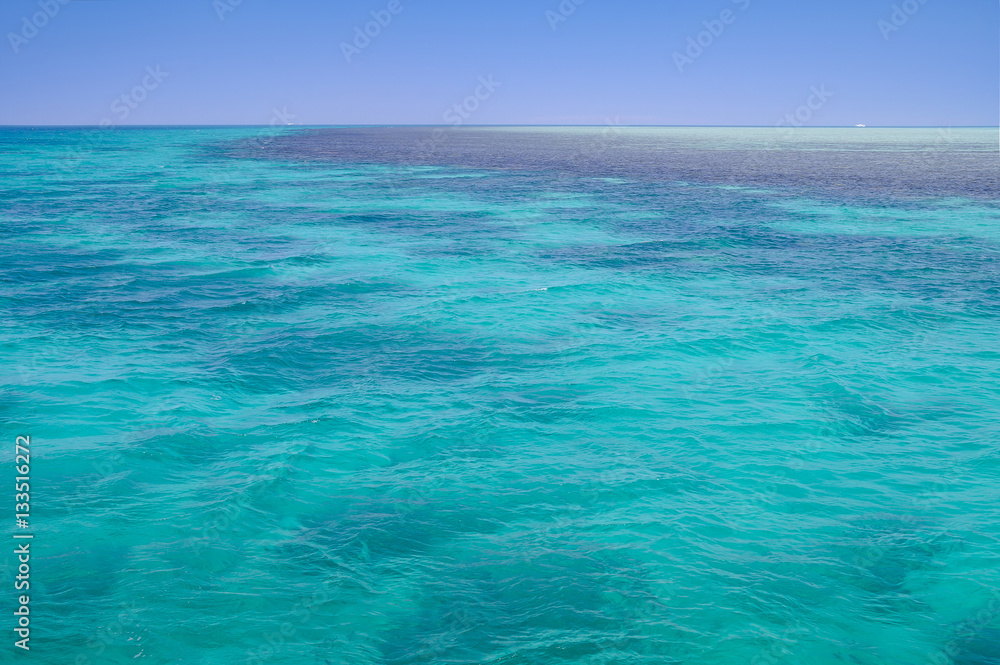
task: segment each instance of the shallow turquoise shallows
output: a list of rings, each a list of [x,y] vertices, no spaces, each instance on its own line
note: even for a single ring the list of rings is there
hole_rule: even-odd
[[[287,129],[0,129],[0,331],[4,498],[10,510],[0,587],[0,661],[55,664],[536,665],[1000,665],[1000,168],[996,130],[860,130],[291,128]],[[14,653],[14,439],[31,436],[31,655]]]

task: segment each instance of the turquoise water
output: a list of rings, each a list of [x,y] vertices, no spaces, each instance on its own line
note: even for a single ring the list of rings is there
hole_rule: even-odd
[[[996,131],[871,130],[862,135],[825,130],[788,137],[763,130],[450,130],[431,155],[403,154],[426,130],[0,130],[0,338],[5,468],[13,485],[13,437],[32,436],[32,655],[43,663],[547,664],[810,663],[997,665],[1000,661],[1000,325],[1000,215]],[[12,546],[4,559],[2,609],[14,611]]]

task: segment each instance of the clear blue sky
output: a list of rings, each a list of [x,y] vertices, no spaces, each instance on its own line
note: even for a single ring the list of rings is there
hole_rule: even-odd
[[[1000,103],[1000,6],[996,0],[907,0],[912,13],[893,16],[893,0],[586,0],[580,4],[558,0],[397,0],[402,10],[348,63],[342,48],[389,0],[3,0],[0,7],[0,124],[171,124],[269,124],[277,110],[287,110],[292,122],[306,124],[441,124],[448,109],[480,91],[466,124],[602,124],[615,119],[622,124],[709,124],[772,125],[798,109],[809,125],[997,125]],[[690,62],[676,60],[705,29],[706,20],[720,35],[701,34],[704,49]],[[36,15],[37,30],[26,28],[42,2],[53,16]],[[490,92],[478,79],[491,77],[500,85]],[[812,87],[833,94],[826,100],[813,96]]]

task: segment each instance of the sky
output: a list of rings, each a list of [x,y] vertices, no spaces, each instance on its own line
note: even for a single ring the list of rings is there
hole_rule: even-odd
[[[209,0],[1,0],[0,13],[0,125],[203,125],[560,124],[741,125],[998,126],[1000,119],[1000,4],[995,0]]]

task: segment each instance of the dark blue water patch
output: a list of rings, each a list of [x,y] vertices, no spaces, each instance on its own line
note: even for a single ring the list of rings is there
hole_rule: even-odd
[[[354,279],[323,285],[288,285],[278,281],[276,269],[301,263],[298,256],[243,262],[239,265],[209,271],[182,263],[136,264],[124,259],[119,252],[107,250],[72,257],[53,251],[41,252],[36,265],[49,265],[45,268],[7,269],[5,278],[19,285],[14,297],[8,299],[10,313],[15,316],[30,316],[36,324],[49,319],[60,322],[62,329],[95,326],[114,330],[127,323],[133,331],[149,326],[149,315],[156,311],[166,325],[175,313],[191,322],[194,330],[202,326],[218,330],[244,330],[255,322],[263,323],[310,306],[339,307],[343,312],[372,310],[380,298],[402,298],[413,291],[403,283]],[[46,306],[39,308],[40,300],[32,295],[39,287],[47,291]],[[327,259],[313,255],[304,260],[309,264],[322,264]]]
[[[656,603],[639,566],[625,555],[561,548],[538,553],[537,558],[514,557],[506,568],[470,562],[442,571],[449,584],[428,583],[415,610],[401,618],[387,635],[381,651],[386,663],[481,662],[496,658],[501,652],[513,652],[526,662],[575,663],[610,650],[636,649],[641,638],[637,620]],[[622,602],[612,602],[610,597],[622,598]],[[551,639],[538,639],[543,632]]]
[[[587,148],[601,130],[563,134],[527,128],[516,131],[470,127],[449,129],[449,140],[429,155],[415,149],[429,135],[429,128],[396,128],[341,128],[315,129],[279,135],[261,150],[250,150],[238,141],[217,143],[212,149],[216,158],[259,159],[297,163],[423,165],[567,174],[587,178],[616,178],[649,182],[686,182],[806,191],[840,200],[877,201],[890,197],[902,199],[961,196],[1000,200],[1000,158],[993,145],[977,144],[969,148],[934,143],[917,147],[936,148],[933,160],[910,146],[867,151],[863,135],[825,146],[822,150],[801,149],[778,138],[777,149],[763,150],[737,146],[697,144],[682,129],[662,131],[658,134],[624,131],[598,153]]]
[[[567,510],[585,512],[590,515],[607,514],[630,507],[650,502],[676,502],[681,495],[709,495],[716,489],[708,479],[696,472],[678,470],[671,462],[660,461],[658,466],[667,467],[662,469],[654,467],[648,470],[655,477],[643,477],[636,475],[610,476],[596,482],[586,478],[584,473],[580,473],[576,479],[560,481],[554,478],[548,486],[538,488],[532,495],[530,502],[533,511],[540,516],[549,514],[554,518],[564,515]]]
[[[254,328],[275,326],[282,317],[312,307],[334,308],[338,315],[353,316],[376,313],[382,303],[414,295],[414,289],[403,283],[371,281],[360,279],[341,283],[327,284],[323,286],[269,284],[241,291],[231,288],[225,288],[213,298],[205,299],[205,293],[197,297],[181,292],[174,297],[182,307],[196,308],[196,315],[204,318],[206,323],[220,329],[247,334],[253,338],[257,332]]]
[[[130,548],[116,543],[113,539],[102,537],[87,544],[86,549],[76,548],[56,554],[51,552],[46,557],[35,557],[32,564],[40,579],[45,579],[44,584],[49,603],[72,599],[73,612],[87,612],[102,604],[111,596],[121,571],[120,563],[127,557]]]
[[[949,554],[960,549],[962,544],[955,536],[917,517],[887,514],[873,516],[855,521],[853,527],[844,537],[838,549],[845,565],[846,582],[868,593],[866,601],[889,615],[919,611],[912,608],[900,610],[899,603],[910,602],[909,582],[911,574],[936,570]]]
[[[736,276],[797,279],[817,290],[844,294],[882,290],[927,301],[934,300],[962,305],[993,315],[1000,314],[1000,257],[995,247],[982,248],[982,243],[945,247],[921,238],[826,235],[796,235],[760,227],[755,229],[715,227],[702,230],[699,241],[673,238],[617,246],[599,245],[570,246],[538,253],[538,259],[587,267],[643,272],[664,271],[670,274],[731,274]]]
[[[105,277],[107,269],[118,267],[122,262],[125,255],[124,250],[109,248],[89,249],[48,246],[42,243],[20,242],[10,248],[16,252],[16,260],[7,262],[0,269],[0,281],[19,286],[35,284],[42,285],[51,290],[67,287],[66,281],[91,277]]]
[[[623,308],[591,306],[577,313],[579,318],[578,325],[584,325],[584,320],[600,328],[638,333],[657,334],[669,329],[673,326],[680,325],[680,317],[678,313],[656,309],[645,310],[638,308],[627,309]]]
[[[950,648],[952,661],[957,665],[1000,665],[1000,618],[994,613],[992,620],[984,624],[974,619],[971,626],[963,626],[957,630],[949,644]],[[989,610],[985,610],[984,618],[989,614]]]
[[[710,266],[704,265],[701,261],[705,258],[721,251],[718,246],[714,247],[710,240],[699,246],[683,241],[666,241],[650,241],[625,245],[593,245],[571,246],[540,251],[538,255],[538,260],[572,264],[584,267],[608,270],[647,271],[668,271],[674,273],[690,273],[695,274],[719,269],[717,265]]]
[[[504,238],[514,236],[512,228],[498,219],[497,214],[484,210],[469,211],[443,211],[437,212],[432,210],[410,211],[402,210],[382,213],[356,214],[343,214],[332,216],[330,221],[338,225],[350,226],[355,225],[367,227],[376,231],[405,236],[425,236],[450,240],[452,241],[479,236],[492,243]]]
[[[486,372],[503,361],[493,359],[491,350],[481,343],[458,336],[445,335],[431,329],[407,327],[388,328],[371,324],[350,324],[346,315],[336,331],[329,325],[322,333],[309,326],[293,326],[227,342],[223,340],[206,351],[199,365],[206,374],[227,382],[236,382],[245,394],[260,394],[319,387],[347,386],[361,378],[441,383],[467,379]]]
[[[280,547],[280,556],[301,566],[330,566],[330,562],[341,562],[348,567],[389,565],[392,561],[426,556],[443,551],[448,543],[472,535],[493,534],[502,528],[502,518],[510,510],[490,511],[490,507],[499,507],[496,501],[489,505],[482,501],[466,505],[456,505],[445,500],[448,494],[437,490],[406,492],[392,485],[358,487],[330,497],[341,501],[350,499],[350,507],[345,511],[319,518],[308,517],[298,536]]]
[[[312,204],[278,204],[255,200],[249,196],[266,194],[271,190],[265,181],[250,188],[241,183],[223,181],[214,184],[194,181],[184,185],[170,188],[151,186],[147,181],[127,182],[117,186],[98,185],[89,181],[76,186],[44,189],[48,205],[41,207],[36,204],[37,190],[6,190],[3,195],[11,200],[7,215],[16,222],[20,233],[75,229],[85,230],[103,229],[134,240],[169,242],[184,240],[191,242],[246,241],[268,243],[275,240],[267,227],[287,223],[291,220],[305,222],[329,219]],[[202,223],[185,223],[189,219],[203,219],[207,210],[217,218],[229,220],[247,230],[244,238],[233,237],[216,225],[206,226]],[[100,216],[93,216],[93,210],[101,210]]]
[[[538,385],[525,385],[517,390],[508,390],[494,383],[488,387],[480,397],[485,400],[495,412],[514,416],[561,407],[568,407],[574,410],[585,407],[594,397],[598,387],[593,385],[562,386]],[[551,366],[558,362],[555,357],[551,357],[538,363],[542,366]]]
[[[810,394],[817,404],[831,413],[830,424],[839,430],[842,436],[852,437],[885,436],[894,435],[913,421],[909,418],[893,413],[860,390],[836,380],[831,380],[809,388]]]

